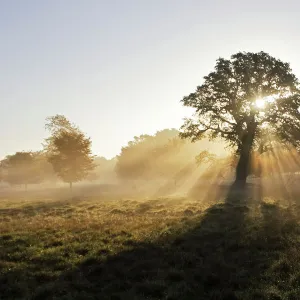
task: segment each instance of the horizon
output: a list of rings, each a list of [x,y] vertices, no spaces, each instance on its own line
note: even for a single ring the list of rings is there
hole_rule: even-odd
[[[132,137],[143,134],[154,134],[158,131],[169,128],[179,129],[189,111],[181,105],[180,100],[195,90],[196,86],[201,84],[203,76],[212,70],[218,57],[228,58],[238,51],[265,52],[290,64],[295,74],[300,76],[300,61],[298,54],[300,47],[298,36],[297,18],[300,14],[300,4],[296,1],[286,1],[284,9],[278,1],[252,1],[251,8],[246,1],[233,0],[230,7],[220,0],[202,4],[198,1],[150,1],[141,3],[137,1],[118,2],[96,1],[46,1],[40,2],[32,0],[25,3],[20,1],[0,3],[0,37],[3,45],[0,51],[0,65],[3,72],[0,78],[0,96],[3,114],[1,119],[0,134],[2,142],[0,158],[18,151],[40,150],[42,141],[47,135],[44,126],[46,117],[57,114],[64,114],[92,139],[92,150],[94,154],[110,159],[116,156]]]

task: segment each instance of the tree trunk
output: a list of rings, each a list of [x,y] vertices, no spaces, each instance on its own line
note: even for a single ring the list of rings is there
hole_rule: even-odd
[[[244,147],[246,148],[242,150],[240,156],[236,169],[236,176],[235,183],[236,183],[243,186],[244,184],[245,186],[246,181],[249,171],[250,158],[250,154],[251,148],[249,147]]]
[[[242,145],[240,151],[240,156],[236,169],[236,176],[235,183],[243,187],[246,183],[247,177],[249,173],[249,168],[251,160],[251,152],[254,140],[256,127],[255,129],[254,119],[248,126],[248,131],[247,133],[242,140]]]

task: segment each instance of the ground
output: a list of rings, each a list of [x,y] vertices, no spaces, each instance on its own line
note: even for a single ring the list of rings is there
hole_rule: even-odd
[[[213,195],[208,192],[204,200],[189,197],[139,198],[130,198],[102,196],[72,197],[66,195],[46,197],[34,196],[28,192],[0,198],[0,299],[170,299],[213,299],[217,300],[252,299],[292,300],[300,299],[300,205],[295,201],[279,201],[275,198],[262,197],[258,192],[241,191],[234,188],[230,188],[218,194],[214,191],[214,199],[207,199]]]

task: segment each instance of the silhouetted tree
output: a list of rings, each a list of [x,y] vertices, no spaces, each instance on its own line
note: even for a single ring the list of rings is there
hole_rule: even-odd
[[[181,137],[195,141],[207,136],[212,139],[220,137],[236,148],[239,158],[236,169],[236,182],[245,183],[249,171],[250,155],[254,147],[267,148],[274,137],[278,140],[298,148],[300,144],[300,115],[299,111],[300,101],[300,95],[298,87],[298,80],[292,72],[289,65],[263,52],[253,53],[240,52],[235,54],[229,60],[218,58],[214,71],[204,77],[204,83],[197,87],[196,91],[188,96],[184,97],[182,101],[184,106],[195,108],[196,112],[192,118],[186,119],[182,128]]]
[[[57,115],[52,117],[47,118],[46,128],[51,132],[51,136],[46,141],[45,147],[49,161],[52,165],[55,172],[63,181],[69,183],[71,190],[73,183],[85,179],[90,172],[94,169],[93,157],[91,153],[91,140],[84,135],[75,125],[71,124],[67,118],[61,115]]]

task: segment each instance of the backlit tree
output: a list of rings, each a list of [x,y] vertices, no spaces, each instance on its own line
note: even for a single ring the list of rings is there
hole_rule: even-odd
[[[202,85],[198,86],[195,92],[183,98],[182,102],[184,106],[195,108],[194,116],[185,120],[180,136],[195,141],[207,136],[212,139],[222,138],[235,148],[239,157],[236,169],[236,182],[244,184],[249,173],[250,159],[252,150],[257,149],[261,153],[270,148],[274,140],[300,148],[300,115],[299,111],[300,97],[297,78],[292,72],[289,64],[275,58],[264,52],[254,53],[239,52],[228,59],[219,58],[216,63],[215,70],[206,76]]]
[[[62,115],[58,115],[47,118],[46,128],[51,132],[51,136],[46,141],[45,149],[50,163],[52,164],[54,171],[63,181],[69,183],[71,190],[73,183],[85,179],[94,168],[94,159],[91,153],[91,140],[84,135],[78,128],[78,127],[72,124]]]

